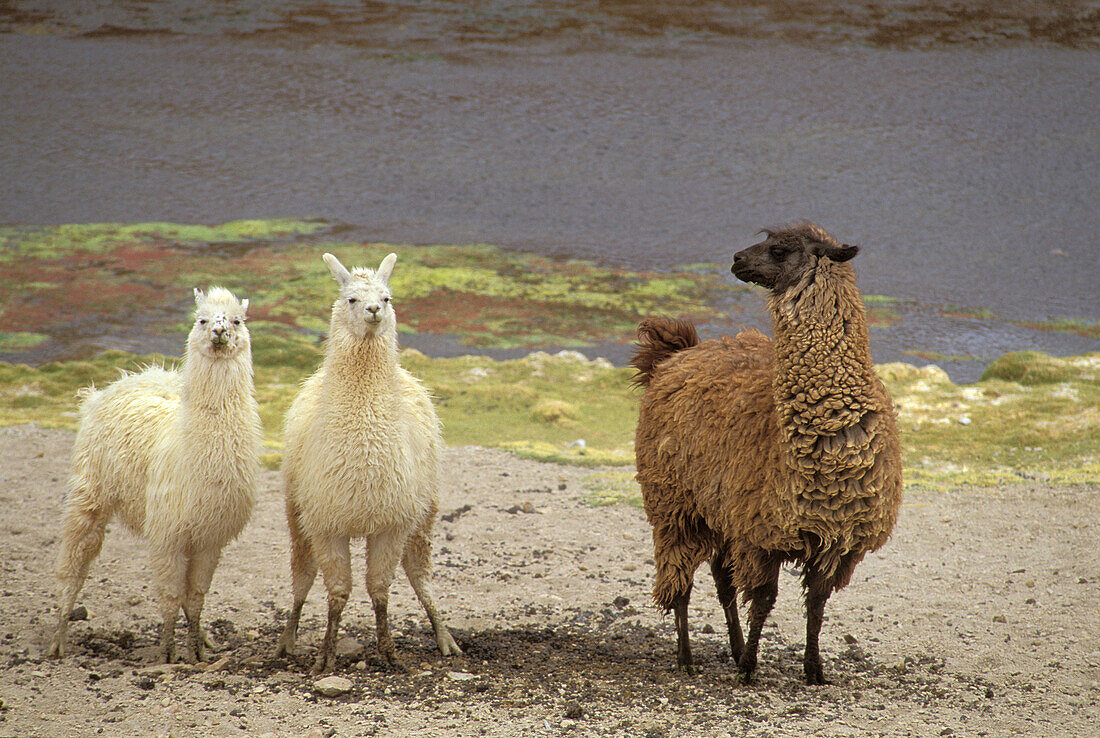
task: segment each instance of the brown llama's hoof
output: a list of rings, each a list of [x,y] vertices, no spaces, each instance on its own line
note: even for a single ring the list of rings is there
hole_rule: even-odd
[[[824,677],[822,668],[819,663],[815,669],[807,668],[805,672],[805,683],[809,686],[817,686],[830,684]]]

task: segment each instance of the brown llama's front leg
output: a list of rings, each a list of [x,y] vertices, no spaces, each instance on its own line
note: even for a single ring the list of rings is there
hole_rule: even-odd
[[[679,670],[688,674],[695,674],[697,670],[694,665],[691,650],[688,629],[688,608],[691,591],[690,584],[687,591],[677,596],[673,603],[673,609],[678,642],[677,662]]]
[[[811,685],[821,685],[829,683],[824,677],[819,650],[819,638],[825,606],[833,591],[847,582],[856,563],[860,559],[849,556],[843,559],[836,574],[831,577],[824,576],[816,565],[808,562],[805,566],[803,585],[805,592],[807,620],[806,639],[806,647],[804,655],[804,669],[806,684]]]
[[[723,608],[727,625],[732,659],[736,664],[744,650],[744,639],[739,619],[736,597],[737,592],[732,582],[724,552],[720,552],[711,559],[711,569],[719,600]]]
[[[738,667],[743,680],[750,681],[756,669],[758,648],[763,626],[774,605],[777,596],[779,567],[775,566],[773,571],[769,574],[770,580],[764,584],[749,590],[749,597],[751,601],[749,632],[741,656],[738,660]]]

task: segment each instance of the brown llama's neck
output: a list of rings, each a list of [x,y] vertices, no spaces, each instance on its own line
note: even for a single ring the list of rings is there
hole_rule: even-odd
[[[855,275],[849,264],[820,259],[815,268],[811,268],[800,282],[782,294],[772,296],[768,304],[774,321],[775,376],[773,386],[779,422],[788,442],[797,437],[833,436],[860,423],[867,414],[881,411],[879,395],[874,388],[875,376],[870,354],[864,306],[855,282]]]

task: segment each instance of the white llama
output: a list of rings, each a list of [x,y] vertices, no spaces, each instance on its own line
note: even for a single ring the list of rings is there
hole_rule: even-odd
[[[207,294],[195,289],[196,312],[183,365],[175,372],[156,367],[125,376],[101,390],[84,390],[80,424],[74,447],[71,478],[56,569],[61,588],[58,626],[49,654],[58,658],[65,654],[69,616],[93,560],[100,551],[107,523],[115,516],[129,529],[145,539],[150,553],[162,618],[161,655],[167,661],[174,660],[174,625],[181,605],[189,625],[187,658],[204,661],[210,641],[200,627],[200,614],[223,547],[240,533],[250,517],[256,490],[261,429],[254,389],[250,338],[245,322],[248,301],[239,302],[227,289],[213,286]]]
[[[437,645],[444,656],[462,653],[434,606],[430,590],[430,535],[438,509],[438,483],[441,428],[426,388],[398,364],[395,315],[388,282],[397,257],[389,253],[376,271],[358,267],[351,273],[330,253],[323,258],[341,290],[332,308],[330,330],[322,367],[304,383],[287,416],[284,473],[287,517],[291,536],[293,604],[285,630],[278,642],[277,655],[292,654],[303,604],[320,567],[328,593],[328,627],[313,669],[318,674],[334,667],[336,638],[341,614],[351,592],[350,538],[366,537],[366,584],[375,614],[378,652],[392,665],[397,664],[388,622],[388,593],[399,560],[434,628]]]

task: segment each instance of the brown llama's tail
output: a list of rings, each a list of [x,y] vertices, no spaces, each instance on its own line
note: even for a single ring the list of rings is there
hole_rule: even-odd
[[[649,385],[659,364],[663,362],[677,352],[693,347],[699,343],[697,331],[691,322],[672,318],[648,318],[639,323],[637,349],[629,364],[637,370],[632,380],[633,385],[644,388]]]

